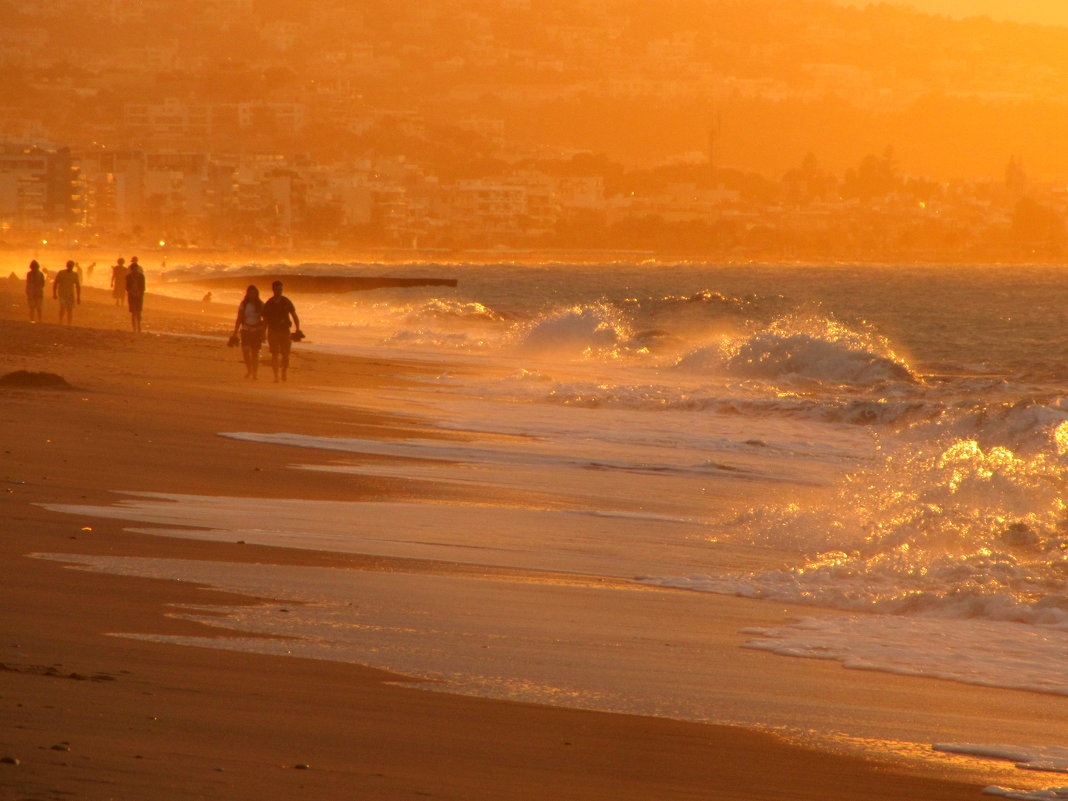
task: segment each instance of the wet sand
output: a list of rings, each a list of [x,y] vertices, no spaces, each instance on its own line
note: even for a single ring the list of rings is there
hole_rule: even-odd
[[[400,384],[420,374],[419,364],[343,358],[299,350],[288,385],[245,382],[239,354],[224,345],[233,312],[227,307],[147,296],[144,335],[130,334],[128,313],[113,306],[106,290],[88,288],[72,328],[26,323],[21,281],[0,285],[0,375],[19,370],[56,372],[72,389],[0,387],[0,485],[3,507],[0,564],[0,759],[0,799],[374,798],[537,799],[977,799],[982,785],[938,764],[912,768],[803,748],[767,734],[733,728],[460,697],[408,687],[403,678],[354,665],[161,644],[107,636],[110,631],[217,636],[220,630],[167,616],[179,606],[251,602],[183,582],[139,579],[74,571],[26,554],[48,552],[389,569],[397,560],[154,537],[125,532],[120,521],[80,520],[41,509],[37,503],[106,503],[112,490],[351,499],[355,487],[369,498],[405,498],[414,488],[405,482],[289,470],[300,451],[220,439],[218,430],[258,430],[316,434],[340,420],[352,431],[381,437],[409,423],[355,409],[323,409],[301,401],[300,386]],[[46,321],[56,319],[54,302],[45,300]],[[421,563],[419,570],[455,570],[450,566]]]

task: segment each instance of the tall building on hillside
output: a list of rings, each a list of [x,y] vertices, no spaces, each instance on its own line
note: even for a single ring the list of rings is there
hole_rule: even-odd
[[[0,223],[25,229],[67,227],[81,222],[83,206],[78,170],[74,164],[69,149],[45,150],[38,148],[19,148],[8,146],[0,151]]]

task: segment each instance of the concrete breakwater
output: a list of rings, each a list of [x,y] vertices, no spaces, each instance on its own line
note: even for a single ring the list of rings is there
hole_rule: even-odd
[[[205,286],[214,289],[243,289],[253,283],[265,292],[275,280],[282,280],[286,293],[328,294],[412,286],[436,286],[457,287],[457,279],[418,277],[406,278],[382,276],[346,276],[273,273],[269,274],[237,275],[206,277],[185,280],[180,282]]]

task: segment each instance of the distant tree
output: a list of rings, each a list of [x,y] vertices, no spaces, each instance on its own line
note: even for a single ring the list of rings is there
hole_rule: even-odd
[[[1021,162],[1013,155],[1005,169],[1005,185],[1009,192],[1018,195],[1024,193],[1027,188],[1028,180]]]
[[[788,171],[783,177],[784,189],[787,199],[794,202],[805,203],[829,198],[837,194],[838,188],[838,182],[835,176],[821,168],[815,155],[808,152],[800,166]]]
[[[885,196],[900,188],[901,180],[892,147],[888,146],[881,156],[870,154],[864,157],[858,167],[847,171],[843,183],[843,192],[845,196],[868,200]]]

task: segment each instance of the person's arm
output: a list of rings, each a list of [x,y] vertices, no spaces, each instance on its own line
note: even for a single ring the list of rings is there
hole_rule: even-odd
[[[53,299],[58,298],[58,274],[56,278],[53,282]]]
[[[76,301],[80,305],[81,287],[81,282],[80,278],[76,275],[75,279]]]
[[[244,304],[242,301],[238,308],[237,315],[233,332],[235,335],[239,332],[241,325],[243,316]]]

